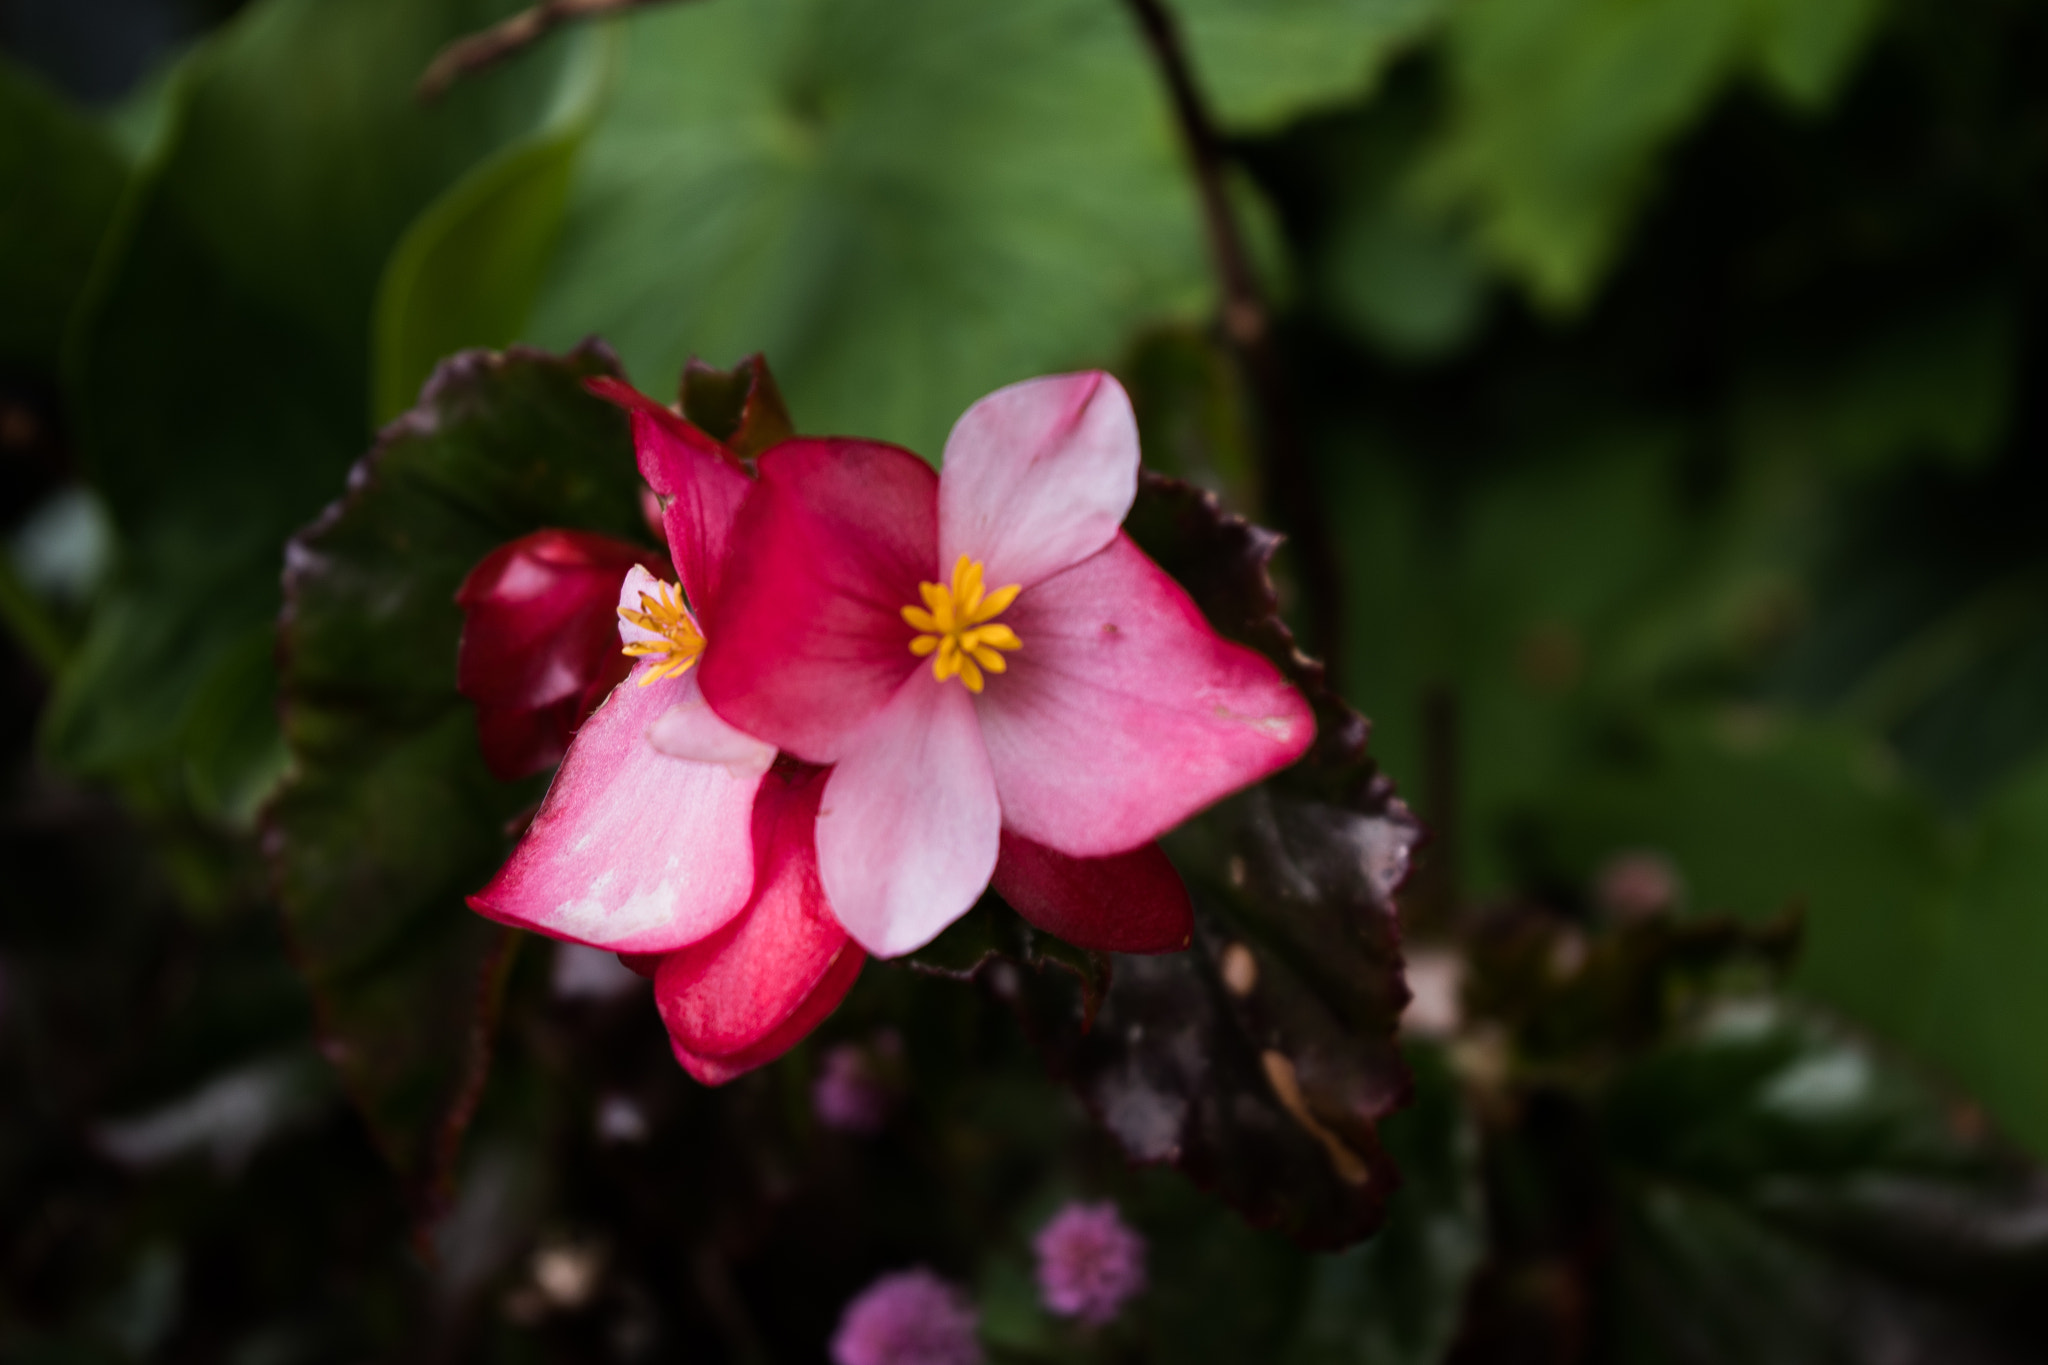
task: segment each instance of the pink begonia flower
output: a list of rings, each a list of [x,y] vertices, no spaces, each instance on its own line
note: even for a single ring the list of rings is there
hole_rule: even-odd
[[[1005,832],[1058,858],[1097,859],[1130,853],[1219,798],[1296,760],[1314,738],[1311,710],[1265,658],[1217,636],[1183,589],[1120,532],[1136,493],[1140,451],[1130,402],[1113,377],[1096,372],[1029,380],[982,398],[957,423],[946,444],[942,475],[902,448],[855,440],[791,439],[766,452],[731,533],[737,549],[704,616],[717,645],[701,666],[703,694],[727,722],[810,764],[831,765],[817,821],[818,874],[837,920],[871,953],[890,957],[920,948],[972,905],[997,871]],[[1036,876],[1038,889],[1057,891],[1060,877]]]
[[[830,1345],[833,1365],[979,1365],[984,1358],[977,1340],[978,1314],[959,1289],[923,1267],[881,1277],[848,1304]]]
[[[1067,1204],[1039,1233],[1033,1242],[1042,1301],[1051,1312],[1101,1326],[1113,1321],[1128,1300],[1145,1289],[1144,1240],[1121,1219],[1113,1202]]]
[[[658,553],[590,532],[548,529],[500,546],[472,569],[455,596],[466,617],[457,662],[457,690],[476,705],[480,745],[493,775],[509,781],[546,769],[561,760],[577,728],[629,670],[630,662],[619,650],[614,609],[619,579],[634,564],[666,574],[666,559]]]
[[[662,583],[638,563],[605,587],[615,650],[632,659],[631,673],[583,724],[526,835],[503,870],[469,903],[492,919],[619,952],[629,967],[654,979],[656,1000],[680,1063],[703,1082],[714,1085],[779,1056],[835,1009],[866,960],[827,909],[817,880],[813,830],[823,774],[792,762],[776,763],[775,749],[728,726],[704,705],[697,687],[698,664],[709,646],[690,607],[715,593],[736,511],[749,477],[727,451],[687,422],[614,381],[594,381],[592,389],[631,412],[641,472],[663,503],[661,516],[680,583]]]

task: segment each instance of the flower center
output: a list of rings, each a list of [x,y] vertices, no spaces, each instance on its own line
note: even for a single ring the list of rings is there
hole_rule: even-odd
[[[984,688],[983,672],[1003,673],[1007,665],[1001,652],[1021,649],[1021,641],[1009,626],[992,622],[1016,599],[1022,585],[1010,585],[986,594],[983,588],[983,565],[963,553],[956,562],[950,586],[925,581],[918,586],[925,607],[902,607],[902,618],[919,633],[910,642],[910,651],[918,657],[933,656],[933,674],[940,681],[957,676],[970,692],[979,694]]]
[[[630,625],[650,633],[654,638],[636,640],[623,645],[623,654],[639,658],[658,658],[660,662],[639,679],[639,685],[647,686],[663,678],[682,675],[697,662],[704,648],[704,638],[682,601],[678,587],[665,582],[659,582],[653,595],[643,591],[639,595],[640,609],[620,606],[617,614]]]

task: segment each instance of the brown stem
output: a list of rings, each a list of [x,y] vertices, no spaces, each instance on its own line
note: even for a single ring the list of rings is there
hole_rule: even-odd
[[[544,0],[490,27],[452,42],[441,50],[418,81],[415,91],[418,100],[429,103],[440,98],[457,80],[491,66],[535,43],[558,27],[574,21],[627,12],[662,0]]]
[[[1223,291],[1223,324],[1259,411],[1263,430],[1262,492],[1291,529],[1307,596],[1313,643],[1322,656],[1333,685],[1342,665],[1342,583],[1330,531],[1293,417],[1283,364],[1273,337],[1270,314],[1224,180],[1230,153],[1196,84],[1174,18],[1162,0],[1125,0],[1164,78],[1197,185],[1213,264]]]

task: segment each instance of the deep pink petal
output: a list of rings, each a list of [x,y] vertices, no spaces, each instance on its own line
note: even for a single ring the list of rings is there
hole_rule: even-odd
[[[683,591],[695,609],[701,612],[717,589],[718,576],[726,557],[733,521],[751,483],[737,460],[717,441],[669,409],[618,380],[604,377],[585,381],[590,391],[629,411],[641,475],[665,503],[661,520]]]
[[[1094,371],[1029,380],[1003,388],[977,401],[956,423],[945,446],[939,505],[939,563],[949,569],[962,552],[984,563],[987,586],[1032,585],[1094,555],[1114,539],[1135,498],[1140,459],[1138,434],[1130,401],[1118,381],[1103,372]]]
[[[1031,924],[1078,947],[1111,952],[1151,954],[1177,951],[1189,946],[1193,925],[1190,898],[1176,869],[1156,842],[1123,853],[1100,858],[1076,859],[1006,830],[1002,834],[1000,855],[991,884],[998,894]]]
[[[457,658],[457,688],[477,706],[480,738],[486,760],[495,774],[506,781],[546,768],[560,759],[576,726],[627,672],[628,662],[619,654],[614,607],[621,579],[636,565],[660,574],[670,571],[659,553],[593,533],[550,529],[531,534],[493,550],[468,574],[455,597],[466,618]]]
[[[936,475],[910,452],[869,442],[799,438],[774,447],[759,459],[759,478],[741,510],[724,586],[705,614],[704,694],[719,714],[741,730],[811,763],[835,763],[854,734],[889,702],[908,673],[923,665],[908,651],[912,633],[900,609],[919,603],[919,582],[936,580]]]
[[[1000,798],[1005,827],[1072,856],[1092,857],[1121,852],[1145,843],[1225,795],[1295,761],[1314,738],[1310,707],[1266,659],[1215,634],[1183,589],[1121,534],[1103,553],[1024,592],[1006,615],[1022,644],[976,702]]]
[[[663,952],[702,939],[725,925],[746,903],[754,881],[751,815],[760,776],[739,776],[725,766],[693,763],[664,756],[647,743],[647,730],[666,709],[696,699],[695,671],[642,688],[638,680],[651,666],[642,664],[583,725],[523,840],[491,883],[469,903],[491,919],[623,953]]]
[[[656,1001],[678,1054],[706,1063],[751,1056],[766,1039],[778,1038],[849,957],[855,972],[865,955],[833,918],[819,881],[813,830],[826,774],[815,769],[791,779],[778,772],[762,783],[752,815],[757,877],[750,906],[717,934],[665,957],[656,979]]]
[[[765,1038],[739,1052],[716,1057],[692,1053],[671,1035],[672,1050],[679,1064],[702,1084],[718,1085],[779,1058],[821,1024],[837,1007],[852,986],[866,960],[866,954],[849,941],[845,950],[834,959],[825,977],[789,1018]]]
[[[822,881],[836,917],[871,954],[890,958],[921,947],[972,906],[988,883],[997,859],[1001,822],[996,793],[970,696],[958,682],[938,682],[922,668],[902,684],[896,697],[854,738],[829,779],[816,828]]]

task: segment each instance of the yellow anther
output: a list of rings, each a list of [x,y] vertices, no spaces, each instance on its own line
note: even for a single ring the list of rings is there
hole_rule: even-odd
[[[646,686],[664,678],[678,676],[687,671],[697,662],[704,648],[704,638],[684,604],[675,585],[659,581],[653,595],[643,591],[639,594],[640,609],[620,606],[617,614],[628,623],[653,634],[659,638],[634,641],[623,646],[623,654],[637,658],[657,658],[662,661],[640,678],[639,685]]]
[[[925,606],[902,607],[902,618],[918,633],[910,643],[911,652],[918,657],[933,656],[933,673],[940,682],[956,676],[973,694],[982,692],[985,673],[1003,673],[1008,665],[1001,651],[1020,650],[1021,642],[1011,627],[992,621],[1013,603],[1022,585],[1010,585],[989,593],[983,589],[983,565],[963,553],[956,562],[950,586],[925,582],[918,587]]]

